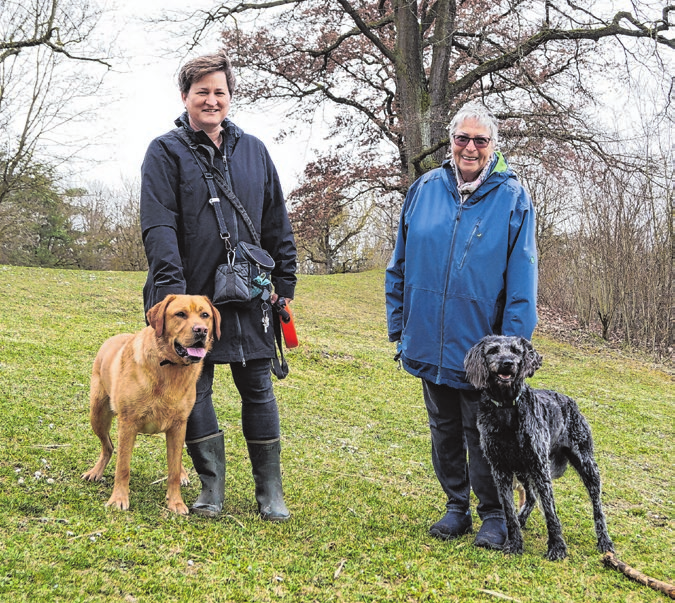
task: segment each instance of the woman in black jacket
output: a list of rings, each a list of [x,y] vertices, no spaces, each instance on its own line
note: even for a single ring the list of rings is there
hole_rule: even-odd
[[[283,499],[280,465],[280,427],[278,410],[271,379],[271,359],[276,356],[270,306],[279,296],[292,301],[296,282],[296,247],[276,169],[263,143],[244,132],[227,118],[236,81],[230,63],[224,51],[190,60],[179,72],[179,88],[186,111],[175,121],[177,128],[151,141],[142,166],[141,201],[141,227],[149,268],[144,297],[145,311],[169,294],[200,294],[213,297],[215,268],[226,262],[226,247],[220,233],[206,180],[193,152],[198,153],[212,173],[225,179],[245,209],[264,248],[276,262],[271,277],[274,290],[269,301],[257,300],[245,306],[217,305],[222,317],[221,336],[207,357],[197,388],[197,399],[187,425],[186,445],[202,484],[201,495],[191,508],[192,512],[212,517],[221,513],[224,497],[225,462],[223,433],[219,428],[211,397],[215,364],[229,364],[242,404],[242,428],[252,464],[258,508],[263,520],[283,521],[291,517]],[[254,242],[249,226],[219,190],[223,215],[234,246],[239,241]]]

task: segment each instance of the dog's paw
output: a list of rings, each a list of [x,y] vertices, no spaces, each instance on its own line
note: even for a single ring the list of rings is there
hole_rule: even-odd
[[[108,501],[105,506],[108,507],[112,507],[116,509],[125,511],[129,509],[129,500],[128,496],[117,494],[113,492],[113,494]]]
[[[521,541],[513,540],[507,540],[504,544],[502,550],[504,554],[515,555],[519,555],[523,554],[523,543],[521,539]]]
[[[557,561],[566,558],[567,554],[567,549],[565,543],[558,543],[549,547],[546,557],[549,561]]]
[[[183,466],[181,466],[180,478],[180,482],[181,486],[188,486],[190,483],[189,477],[187,472]]]
[[[168,507],[171,512],[181,515],[189,515],[189,510],[182,500],[177,501],[168,501]]]
[[[101,480],[102,475],[98,473],[93,469],[91,470],[86,472],[81,475],[81,478],[86,481],[92,481],[97,482]]]

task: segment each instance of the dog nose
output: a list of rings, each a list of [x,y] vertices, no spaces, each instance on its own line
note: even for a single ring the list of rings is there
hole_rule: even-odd
[[[194,326],[193,327],[193,332],[197,335],[199,336],[204,337],[208,334],[208,328],[204,325],[196,325]]]

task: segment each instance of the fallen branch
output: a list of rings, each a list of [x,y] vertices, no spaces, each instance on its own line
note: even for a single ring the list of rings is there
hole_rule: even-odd
[[[602,561],[605,566],[619,571],[628,577],[642,584],[667,595],[672,599],[675,599],[675,585],[670,584],[650,577],[619,560],[613,553],[609,552],[604,554]]]
[[[333,579],[335,580],[338,578],[344,567],[347,562],[347,559],[342,559],[334,573]]]

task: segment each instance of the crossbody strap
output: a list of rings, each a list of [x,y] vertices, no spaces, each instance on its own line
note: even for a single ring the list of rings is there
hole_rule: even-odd
[[[209,166],[196,150],[197,146],[188,137],[183,127],[179,127],[175,129],[179,138],[189,149],[193,155],[206,181],[210,196],[209,203],[214,207],[221,237],[226,243],[228,250],[231,248],[230,237],[222,212],[220,204],[220,199],[216,189],[215,182],[242,218],[250,232],[254,242],[257,246],[261,246],[260,238],[248,214],[240,201],[220,173],[216,172],[212,173]]]

